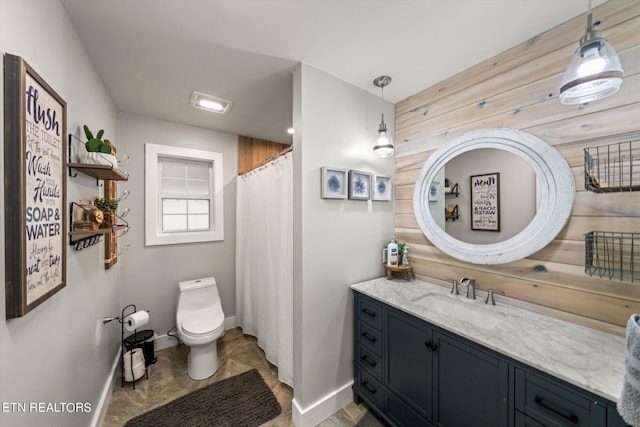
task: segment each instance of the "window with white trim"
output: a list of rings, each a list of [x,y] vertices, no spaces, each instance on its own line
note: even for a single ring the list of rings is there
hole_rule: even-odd
[[[146,245],[158,245],[223,240],[222,177],[222,154],[213,152],[152,144],[145,144],[145,220]]]

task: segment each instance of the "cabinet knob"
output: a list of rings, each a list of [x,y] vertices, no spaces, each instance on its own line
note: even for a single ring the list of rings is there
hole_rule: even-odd
[[[363,360],[368,364],[373,367],[375,367],[377,364],[377,362],[366,355],[365,355],[360,358]]]
[[[376,337],[366,332],[363,332],[362,335],[365,338],[369,341],[373,343],[374,343],[377,341]]]
[[[370,385],[367,381],[365,381],[361,384],[372,394],[374,394],[378,391],[377,390],[374,386]]]
[[[425,344],[426,347],[432,351],[436,351],[438,347],[438,346],[431,341],[426,341]]]
[[[363,312],[369,316],[373,318],[375,318],[377,314],[373,311],[366,308],[362,309],[362,313]]]

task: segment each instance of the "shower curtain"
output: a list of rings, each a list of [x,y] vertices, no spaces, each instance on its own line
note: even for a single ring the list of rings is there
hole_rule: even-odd
[[[293,275],[292,156],[291,152],[237,179],[236,260],[236,321],[245,333],[255,336],[267,359],[277,367],[280,381],[293,387]]]

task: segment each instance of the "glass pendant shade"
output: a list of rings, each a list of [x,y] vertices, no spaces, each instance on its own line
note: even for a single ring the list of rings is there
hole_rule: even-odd
[[[388,134],[388,131],[385,123],[384,122],[384,116],[382,116],[382,120],[379,126],[378,131],[378,136],[374,148],[374,152],[380,157],[391,157],[394,153],[394,147],[392,139]]]
[[[393,156],[394,154],[394,147],[392,138],[389,134],[387,127],[384,121],[384,113],[381,116],[381,122],[378,128],[378,135],[376,140],[376,144],[373,148],[374,152],[381,158]],[[388,85],[391,81],[391,77],[387,76],[381,76],[373,80],[373,84],[377,87],[381,88],[382,98],[384,101],[384,87]]]
[[[559,97],[562,104],[579,104],[593,101],[610,95],[618,91],[623,79],[623,72],[620,60],[616,52],[606,39],[602,38],[599,31],[593,31],[591,23],[591,14],[589,14],[587,31],[580,41],[580,46],[575,52],[563,76]]]

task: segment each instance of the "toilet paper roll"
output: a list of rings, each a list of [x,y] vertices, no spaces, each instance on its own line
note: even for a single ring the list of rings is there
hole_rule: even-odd
[[[124,327],[126,331],[131,332],[147,324],[149,320],[149,316],[148,312],[144,311],[138,311],[124,318]]]

